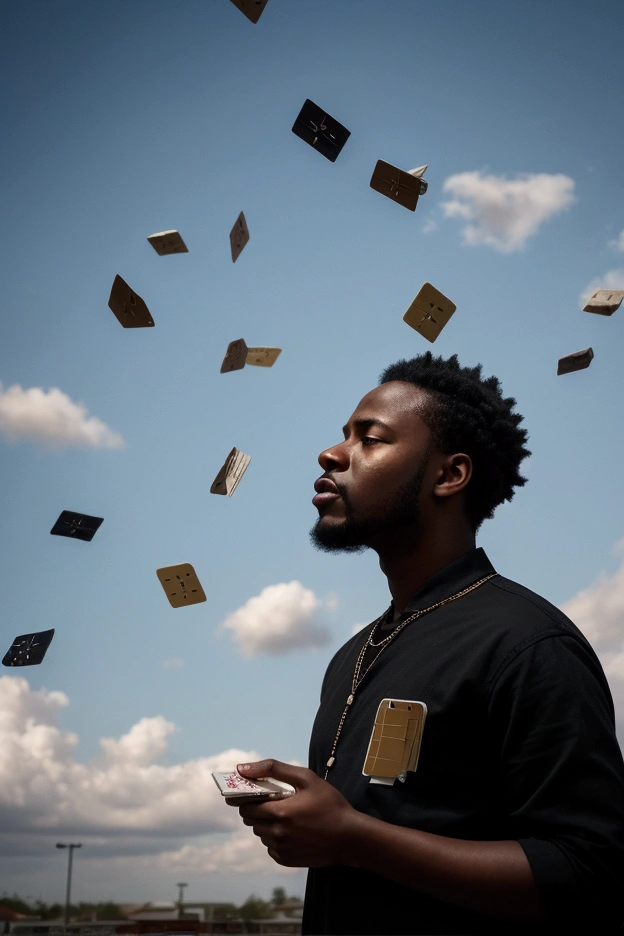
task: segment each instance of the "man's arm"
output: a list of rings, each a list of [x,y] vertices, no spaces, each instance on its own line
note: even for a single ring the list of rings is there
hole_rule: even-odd
[[[252,765],[239,765],[238,770],[248,778],[272,776],[290,783],[298,789],[296,795],[281,801],[239,806],[245,824],[251,826],[277,863],[293,867],[316,867],[339,865],[358,867],[395,881],[429,896],[477,913],[508,920],[538,920],[544,916],[531,870],[522,847],[515,841],[464,841],[398,826],[368,816],[354,809],[336,789],[309,770],[273,761],[263,761]]]

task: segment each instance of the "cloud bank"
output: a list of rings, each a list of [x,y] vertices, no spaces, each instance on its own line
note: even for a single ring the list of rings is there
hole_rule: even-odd
[[[624,228],[616,238],[609,242],[609,246],[618,251],[624,252]]]
[[[268,586],[225,619],[222,625],[223,630],[229,631],[244,657],[251,658],[262,654],[281,655],[298,650],[325,646],[330,640],[329,631],[316,619],[322,603],[311,590],[304,588],[300,582],[292,581]]]
[[[451,196],[450,200],[442,203],[443,212],[447,218],[460,218],[469,222],[463,229],[463,243],[468,246],[488,245],[500,252],[506,253],[523,249],[528,239],[536,233],[542,224],[571,205],[574,199],[574,180],[563,174],[522,174],[510,180],[504,176],[487,175],[479,171],[470,171],[452,175],[444,181],[443,190]]]
[[[579,295],[579,306],[582,310],[592,294],[598,289],[624,289],[624,269],[612,269],[606,272],[602,277],[593,279]]]
[[[0,829],[15,832],[51,832],[71,828],[81,833],[95,835],[119,831],[179,836],[228,831],[239,825],[233,810],[226,809],[211,775],[213,771],[231,769],[236,763],[256,759],[257,753],[235,749],[173,765],[158,764],[167,752],[168,740],[176,727],[161,715],[143,718],[119,738],[103,738],[100,742],[101,754],[89,763],[78,762],[74,757],[78,739],[74,733],[61,731],[57,724],[59,713],[70,702],[64,693],[44,690],[32,691],[27,680],[21,677],[1,676],[0,685]]]
[[[78,836],[88,848],[81,860],[90,860],[121,881],[125,874],[144,876],[168,870],[276,874],[276,866],[251,830],[241,825],[237,810],[225,806],[211,775],[213,771],[231,769],[236,763],[260,759],[257,752],[234,749],[172,765],[159,763],[167,753],[168,740],[176,727],[161,715],[142,718],[119,738],[102,738],[100,756],[85,764],[74,757],[78,739],[74,733],[61,731],[57,723],[59,714],[70,702],[61,691],[32,690],[24,677],[0,676],[0,858],[31,860],[50,853],[60,834]],[[193,836],[200,844],[189,844],[188,837]]]
[[[624,731],[624,561],[612,577],[602,574],[594,584],[578,593],[560,608],[583,632],[593,646],[601,661],[612,691],[619,726]]]
[[[95,448],[120,448],[125,444],[122,436],[108,427],[103,421],[93,416],[89,417],[87,409],[82,403],[76,403],[58,388],[52,388],[46,392],[43,388],[35,387],[25,389],[16,384],[3,391],[0,383],[0,431],[8,440],[31,439],[57,449],[69,446],[77,446]]]

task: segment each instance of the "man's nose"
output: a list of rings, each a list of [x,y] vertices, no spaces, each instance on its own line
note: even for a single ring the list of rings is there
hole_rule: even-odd
[[[325,450],[319,455],[318,460],[321,467],[326,473],[334,470],[345,471],[349,464],[349,459],[346,445],[344,442],[336,445]]]

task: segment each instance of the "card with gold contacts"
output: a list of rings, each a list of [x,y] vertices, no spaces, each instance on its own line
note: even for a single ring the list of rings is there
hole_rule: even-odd
[[[434,342],[455,311],[456,305],[429,283],[425,283],[403,317],[405,322],[420,333],[430,342]]]
[[[206,597],[193,566],[189,563],[182,563],[177,565],[157,569],[156,574],[172,607],[176,608],[207,601]]]
[[[393,785],[396,778],[404,781],[407,771],[415,771],[417,766],[423,729],[427,711],[426,705],[419,701],[398,700],[386,698],[382,700],[378,708],[362,773],[370,778],[372,784]]]

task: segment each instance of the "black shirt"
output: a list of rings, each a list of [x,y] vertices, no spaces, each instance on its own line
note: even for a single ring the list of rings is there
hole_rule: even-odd
[[[309,869],[303,928],[304,934],[409,934],[536,933],[580,929],[614,933],[624,918],[624,761],[615,736],[613,704],[601,665],[586,639],[564,614],[541,597],[498,574],[477,589],[409,623],[387,647],[363,681],[348,714],[328,779],[356,809],[396,825],[467,840],[518,840],[524,849],[549,918],[543,927],[530,923],[514,925],[460,909],[368,872],[345,866]],[[391,786],[372,785],[361,772],[377,708],[383,698],[423,701],[428,710],[417,771]],[[349,693],[357,656],[370,632],[370,625],[347,642],[332,659],[325,677],[310,746],[310,767],[323,778],[336,730]],[[495,571],[482,549],[475,549],[436,573],[411,600],[406,611],[425,609]]]

